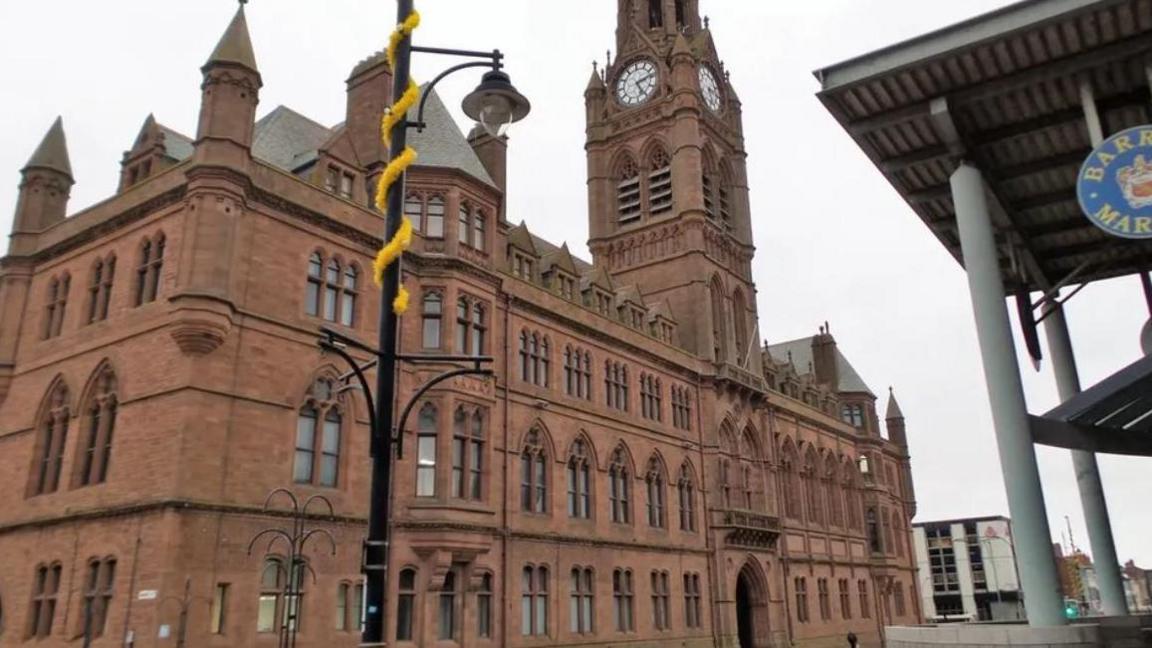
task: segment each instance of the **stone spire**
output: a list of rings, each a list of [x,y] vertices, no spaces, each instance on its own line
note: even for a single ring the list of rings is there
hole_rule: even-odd
[[[62,117],[58,116],[22,171],[26,172],[32,169],[40,169],[57,171],[67,176],[69,180],[73,180],[72,172],[62,120]]]
[[[905,421],[904,416],[894,394],[894,390],[890,387],[890,394],[885,417],[889,441],[901,447],[907,447]]]
[[[232,64],[242,66],[254,72],[258,71],[247,23],[243,2],[206,63],[205,68],[217,64]]]
[[[886,415],[887,420],[899,419],[903,420],[904,416],[900,407],[895,397],[893,388],[890,386],[890,394],[887,406]]]

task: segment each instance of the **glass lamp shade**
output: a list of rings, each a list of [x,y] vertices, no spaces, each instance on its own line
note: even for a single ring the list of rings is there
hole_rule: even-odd
[[[504,136],[511,124],[521,120],[530,112],[531,105],[527,98],[520,94],[511,83],[508,75],[498,69],[485,73],[478,87],[464,99],[462,106],[464,113],[483,127],[485,131],[494,137]]]

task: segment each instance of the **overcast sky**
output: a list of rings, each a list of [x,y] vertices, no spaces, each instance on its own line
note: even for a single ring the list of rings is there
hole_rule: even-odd
[[[754,262],[762,337],[778,342],[812,334],[827,319],[842,349],[878,395],[893,384],[908,421],[920,520],[1008,513],[964,275],[954,261],[817,101],[816,69],[1008,4],[1002,0],[927,2],[920,0],[807,0],[700,0],[744,108],[757,255]],[[76,180],[71,212],[104,199],[116,188],[120,158],[150,111],[166,126],[195,135],[201,67],[236,8],[228,0],[41,0],[33,3],[4,0],[0,2],[0,170],[0,226],[9,227],[21,168],[56,115],[63,115]],[[527,221],[534,232],[587,254],[583,92],[593,61],[614,46],[614,0],[424,0],[417,3],[425,18],[417,38],[424,45],[503,50],[515,84],[534,102],[531,116],[512,131],[508,218]],[[329,126],[344,120],[344,78],[358,60],[381,48],[394,18],[394,3],[381,0],[252,0],[247,11],[264,84],[259,116],[283,103]],[[1130,278],[1088,287],[1070,303],[1068,316],[1085,386],[1138,358],[1138,332],[1147,315],[1137,280]],[[1152,462],[1147,459],[1100,457],[1120,557],[1152,568],[1152,530],[1147,497],[1152,488]],[[1076,544],[1088,547],[1068,452],[1038,449],[1054,540],[1059,541],[1069,515]],[[1049,365],[1036,374],[1025,362],[1024,377],[1031,411],[1041,413],[1058,403]],[[463,73],[441,85],[448,104],[456,105],[478,78]],[[413,65],[419,79],[428,80],[450,61],[423,55]]]

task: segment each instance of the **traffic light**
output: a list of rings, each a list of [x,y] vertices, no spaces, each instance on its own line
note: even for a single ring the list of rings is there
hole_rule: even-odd
[[[1065,598],[1064,605],[1064,613],[1067,619],[1074,619],[1079,617],[1079,604],[1077,600],[1069,598]]]

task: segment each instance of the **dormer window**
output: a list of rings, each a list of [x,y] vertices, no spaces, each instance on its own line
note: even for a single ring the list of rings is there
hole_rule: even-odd
[[[841,416],[843,421],[855,427],[860,428],[864,426],[864,409],[863,405],[857,404],[844,404],[841,409]]]
[[[354,174],[342,170],[338,167],[334,165],[328,165],[325,176],[325,190],[346,199],[351,199],[353,190],[354,178]]]
[[[612,297],[607,293],[600,291],[595,291],[596,306],[597,310],[601,315],[608,316],[611,314],[612,308]]]
[[[630,311],[630,325],[637,330],[643,330],[644,318],[644,313],[641,309],[632,308]]]
[[[423,232],[427,238],[442,238],[444,229],[445,202],[443,197],[438,195],[426,196],[416,193],[411,193],[406,196],[404,211],[405,215],[412,222],[415,230]]]
[[[556,281],[556,287],[559,293],[564,299],[571,300],[575,297],[575,279],[563,273],[558,272],[555,277]]]
[[[512,275],[527,281],[532,281],[534,274],[534,260],[529,256],[521,252],[513,250],[512,255]]]
[[[480,209],[473,207],[467,203],[463,203],[460,208],[458,219],[458,240],[460,244],[483,252],[486,248],[485,241],[486,216]]]
[[[339,190],[339,195],[343,198],[348,199],[352,199],[354,178],[353,174],[344,171],[341,175]]]

